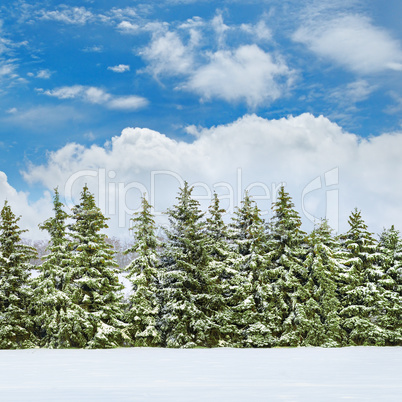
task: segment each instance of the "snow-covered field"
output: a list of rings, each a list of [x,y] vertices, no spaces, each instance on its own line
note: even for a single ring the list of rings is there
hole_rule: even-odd
[[[402,401],[402,348],[351,347],[338,349],[305,348],[289,349],[200,349],[186,350],[135,348],[104,350],[34,350],[0,351],[0,401],[8,401],[199,401],[331,401],[346,400],[369,401]]]

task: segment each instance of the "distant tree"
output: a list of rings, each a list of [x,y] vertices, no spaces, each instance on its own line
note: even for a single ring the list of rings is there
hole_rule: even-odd
[[[301,230],[301,219],[295,208],[290,196],[282,186],[279,190],[276,202],[272,204],[273,215],[268,225],[268,233],[267,250],[270,263],[268,273],[270,280],[271,296],[269,309],[272,315],[271,323],[273,336],[277,338],[278,345],[285,346],[297,346],[303,344],[303,330],[308,320],[305,310],[304,304],[308,295],[304,287],[308,279],[308,272],[304,264],[304,260],[306,253],[306,233]]]
[[[85,185],[81,194],[80,203],[72,208],[72,217],[74,221],[70,228],[72,240],[72,262],[70,270],[65,277],[69,283],[69,295],[72,301],[88,313],[88,325],[91,329],[82,334],[87,339],[86,348],[106,348],[115,347],[123,343],[122,335],[124,327],[122,305],[122,292],[123,287],[119,282],[117,264],[114,259],[114,253],[111,246],[105,242],[106,235],[99,232],[103,229],[107,228],[106,219],[95,203],[94,197]]]
[[[21,234],[27,231],[19,228],[18,223],[20,217],[17,218],[6,201],[1,211],[0,232],[0,349],[6,349],[27,348],[34,347],[36,342],[33,331],[33,321],[28,308],[32,293],[29,283],[30,271],[32,267],[29,261],[37,256],[34,248],[21,243]]]
[[[269,261],[266,251],[266,242],[265,225],[260,216],[260,211],[247,192],[240,208],[236,211],[231,225],[232,239],[237,255],[237,260],[235,264],[237,272],[233,286],[234,291],[229,300],[232,313],[232,323],[236,325],[237,329],[238,346],[261,347],[274,346],[274,340],[271,331],[271,316],[268,307],[268,298],[270,291],[267,273]]]
[[[382,345],[386,343],[387,336],[379,324],[379,316],[384,305],[384,293],[379,283],[382,273],[379,264],[381,256],[378,250],[378,246],[372,234],[367,230],[367,226],[361,216],[361,212],[356,209],[349,216],[349,230],[341,237],[342,245],[346,254],[345,264],[346,268],[343,273],[343,285],[341,289],[341,306],[340,315],[343,329],[347,332],[346,345]]]
[[[136,256],[126,268],[127,275],[132,287],[132,292],[129,298],[129,305],[125,317],[128,326],[126,330],[133,341],[134,346],[159,346],[161,342],[160,330],[156,327],[160,311],[160,305],[158,297],[158,278],[159,258],[158,252],[159,242],[155,236],[156,228],[154,219],[151,213],[151,206],[144,196],[142,199],[142,208],[141,212],[136,213],[132,219],[133,224],[132,229],[135,241],[134,245],[125,251]]]
[[[161,326],[164,346],[171,347],[181,347],[210,346],[215,344],[217,327],[213,319],[214,312],[211,308],[211,298],[210,289],[211,285],[208,275],[209,258],[206,245],[206,236],[202,219],[204,215],[199,208],[199,203],[191,197],[192,188],[185,182],[184,187],[179,190],[177,205],[167,211],[171,227],[166,231],[167,241],[164,254],[162,256],[163,269],[162,274],[162,287],[160,293],[162,309],[161,314]]]
[[[70,244],[66,232],[68,214],[63,209],[63,205],[60,199],[58,190],[56,187],[53,204],[54,217],[48,219],[39,227],[49,233],[50,237],[48,248],[48,254],[44,255],[39,275],[33,281],[33,292],[31,306],[36,324],[39,340],[39,345],[48,348],[85,347],[87,340],[86,333],[90,333],[92,329],[87,312],[71,300],[69,295],[70,285],[68,278],[71,267],[72,256]]]

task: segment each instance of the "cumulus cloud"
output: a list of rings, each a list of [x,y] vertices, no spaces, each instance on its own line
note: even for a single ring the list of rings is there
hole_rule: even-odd
[[[133,110],[146,106],[148,102],[145,98],[137,96],[113,96],[101,88],[88,86],[76,85],[72,86],[66,86],[50,90],[43,91],[43,94],[48,96],[55,97],[59,99],[79,99],[85,102],[102,105],[110,109]]]
[[[229,102],[245,101],[249,107],[255,107],[264,102],[270,102],[279,98],[286,92],[291,85],[294,73],[281,58],[274,59],[272,55],[264,51],[256,45],[244,45],[232,50],[220,50],[205,55],[208,63],[196,61],[196,52],[192,45],[185,45],[177,33],[173,32],[169,32],[155,39],[141,54],[149,63],[148,70],[155,76],[180,76],[185,79],[177,88],[197,93],[205,100],[213,98],[219,98]],[[217,21],[216,24],[221,27],[219,32],[223,35],[225,31]]]
[[[38,71],[37,75],[36,76],[37,78],[48,79],[51,77],[52,73],[50,70],[45,69],[43,70]]]
[[[173,77],[180,80],[174,89],[190,91],[200,96],[203,101],[218,98],[230,102],[244,102],[251,108],[255,108],[263,103],[271,102],[285,95],[293,82],[295,71],[288,67],[283,57],[266,51],[255,43],[232,46],[226,45],[226,38],[230,35],[236,35],[236,44],[241,37],[246,43],[256,40],[260,42],[272,39],[271,32],[263,19],[254,25],[244,24],[238,26],[225,24],[222,14],[218,13],[209,22],[196,17],[162,32],[153,33],[150,43],[139,53],[148,64],[145,70],[159,80],[165,77]]]
[[[109,65],[108,70],[110,70],[117,73],[124,73],[122,72],[130,71],[130,66],[128,65],[121,64],[114,66],[110,66]]]
[[[193,90],[204,98],[208,99],[212,97],[220,98],[230,102],[244,100],[249,106],[254,107],[266,101],[272,101],[282,96],[291,83],[292,73],[283,61],[279,60],[274,60],[270,54],[265,52],[256,45],[248,45],[240,47],[234,51],[221,51],[211,54],[209,63],[201,67],[195,71],[184,88]]]
[[[315,19],[311,21],[304,21],[303,25],[293,34],[293,40],[304,44],[312,51],[322,57],[324,57],[355,72],[366,74],[375,73],[386,70],[402,71],[402,51],[400,43],[395,39],[384,29],[373,25],[370,19],[366,17],[356,14],[357,15],[344,15],[332,17],[323,16],[319,19]]]
[[[9,184],[7,176],[4,172],[0,171],[0,208],[2,208],[6,200],[7,200],[14,214],[22,217],[19,223],[20,229],[27,229],[30,231],[22,236],[33,239],[41,239],[47,237],[45,233],[39,230],[38,224],[42,222],[49,217],[52,211],[52,202],[50,193],[46,191],[41,199],[33,203],[29,201],[29,194],[25,192],[19,192]]]
[[[143,32],[150,32],[154,34],[161,34],[167,31],[169,24],[164,22],[153,21],[149,22],[141,20],[134,22],[124,20],[117,24],[117,31],[123,34],[136,35]]]
[[[135,8],[131,7],[121,8],[114,7],[107,13],[110,18],[115,19],[120,19],[133,18],[137,17],[137,12]]]
[[[392,133],[369,139],[364,139],[346,132],[326,118],[306,114],[274,120],[264,119],[253,114],[245,116],[230,124],[203,129],[192,127],[196,135],[192,142],[176,141],[158,132],[143,128],[128,128],[103,146],[92,145],[88,148],[78,144],[68,144],[59,150],[49,153],[47,164],[36,166],[32,165],[23,175],[29,183],[41,183],[50,189],[58,184],[66,199],[77,197],[84,183],[88,183],[91,191],[95,192],[100,205],[111,218],[110,227],[114,234],[124,235],[127,231],[129,215],[140,206],[140,195],[145,192],[159,213],[174,204],[177,190],[183,179],[196,184],[195,196],[204,196],[203,207],[207,206],[212,191],[216,190],[222,199],[222,205],[232,212],[247,187],[252,195],[262,197],[258,202],[267,219],[270,215],[270,205],[280,184],[284,182],[306,224],[313,218],[328,217],[333,226],[345,231],[349,213],[356,206],[362,209],[364,217],[373,231],[381,231],[382,225],[389,226],[393,224],[402,229],[402,220],[399,213],[402,196],[402,190],[398,184],[402,173],[399,152],[402,146],[402,133]]]
[[[184,45],[180,37],[177,33],[168,31],[163,35],[154,38],[150,45],[145,48],[140,54],[149,62],[148,71],[152,73],[156,77],[160,75],[174,76],[184,74],[188,74],[192,71],[194,64],[194,56],[190,47]]]
[[[119,23],[117,27],[122,33],[127,33],[129,34],[136,33],[140,30],[140,26],[138,24],[132,23],[129,21],[123,21]]]

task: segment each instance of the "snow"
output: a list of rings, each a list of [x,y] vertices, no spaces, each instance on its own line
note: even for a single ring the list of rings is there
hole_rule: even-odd
[[[185,401],[321,401],[357,400],[366,401],[400,401],[402,390],[401,374],[402,364],[402,347],[350,347],[331,349],[314,348],[242,349],[198,349],[186,350],[151,348],[125,348],[106,350],[54,350],[40,349],[0,351],[0,400],[5,401]]]

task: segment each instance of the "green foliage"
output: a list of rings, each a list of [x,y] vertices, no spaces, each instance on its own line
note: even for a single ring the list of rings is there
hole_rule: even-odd
[[[355,209],[349,217],[349,230],[341,237],[342,245],[346,253],[345,268],[343,275],[343,284],[340,297],[342,307],[340,313],[342,325],[347,334],[346,345],[386,345],[387,334],[379,325],[378,318],[384,303],[383,290],[378,282],[383,273],[378,265],[381,257],[377,249],[377,243],[368,229],[361,216],[361,212]]]
[[[384,301],[381,313],[379,317],[380,326],[388,332],[387,344],[392,345],[402,345],[402,241],[399,232],[392,226],[389,230],[384,230],[380,237],[379,244],[379,251],[381,255],[381,265],[383,274],[378,281],[383,290],[383,297]]]
[[[72,217],[74,221],[70,228],[72,240],[71,244],[72,252],[71,267],[66,275],[68,286],[67,293],[73,302],[85,311],[87,320],[84,326],[80,326],[77,330],[80,334],[80,339],[85,339],[85,348],[106,348],[115,347],[123,343],[123,329],[125,325],[122,320],[122,296],[121,291],[124,287],[119,283],[117,265],[114,259],[114,253],[111,246],[105,242],[106,235],[99,232],[103,229],[107,228],[106,219],[95,203],[94,197],[85,186],[81,194],[80,203],[72,208]]]
[[[214,312],[211,303],[211,283],[208,273],[209,258],[206,245],[207,241],[204,228],[203,215],[199,208],[199,203],[191,197],[192,188],[185,182],[184,186],[179,192],[177,205],[167,211],[170,223],[170,229],[166,231],[168,241],[162,259],[163,265],[161,289],[160,294],[162,307],[161,314],[161,327],[163,338],[163,344],[168,347],[178,347],[213,346],[216,342],[217,327],[213,319]]]
[[[160,306],[158,297],[157,296],[159,275],[158,277],[159,259],[158,251],[159,243],[155,235],[156,227],[155,222],[151,213],[151,206],[144,197],[142,200],[142,210],[131,219],[133,223],[132,231],[135,239],[135,244],[125,252],[128,253],[135,253],[136,258],[126,267],[127,277],[130,281],[132,288],[132,292],[129,298],[129,306],[124,318],[128,324],[126,331],[132,340],[133,346],[159,346],[161,341],[160,331],[157,327],[157,323],[160,311]]]
[[[33,280],[33,295],[31,306],[34,313],[38,337],[40,346],[51,348],[85,347],[86,343],[85,333],[91,330],[88,320],[87,312],[71,300],[69,293],[70,288],[69,275],[72,260],[71,245],[66,232],[68,214],[63,209],[63,205],[60,201],[58,190],[55,188],[54,205],[54,217],[50,218],[39,227],[50,234],[50,240],[48,248],[48,254],[44,256],[39,276]]]
[[[231,312],[231,322],[236,325],[237,331],[234,338],[236,346],[263,347],[271,346],[275,343],[271,333],[271,319],[268,307],[268,298],[270,294],[267,272],[269,259],[265,249],[266,245],[266,237],[264,223],[260,216],[260,211],[250,196],[246,193],[241,206],[236,212],[231,227],[231,236],[236,254],[235,266],[237,273],[232,284],[234,290],[229,300],[229,304]]]
[[[308,272],[303,263],[306,253],[305,239],[306,235],[301,229],[301,220],[293,205],[291,198],[282,185],[279,191],[277,200],[272,206],[273,216],[268,226],[267,254],[271,262],[268,272],[270,283],[271,295],[269,309],[272,319],[271,323],[273,334],[277,340],[277,344],[281,346],[300,346],[303,342],[303,333],[307,318],[304,303],[307,297],[305,288],[308,278]]]
[[[28,262],[36,256],[35,250],[31,247],[21,244],[21,234],[27,231],[19,228],[18,223],[20,217],[17,218],[6,201],[1,211],[0,232],[0,349],[10,349],[34,347],[36,341],[33,331],[33,321],[28,308],[32,293],[29,283],[29,272],[33,266]]]
[[[339,312],[340,306],[337,290],[340,279],[340,274],[342,267],[342,253],[340,249],[340,243],[333,237],[331,228],[328,225],[327,221],[324,220],[319,226],[315,228],[308,238],[308,249],[306,257],[304,261],[304,266],[307,270],[308,279],[304,286],[305,296],[304,306],[305,319],[303,323],[303,346],[322,346],[333,347],[342,345],[343,333],[340,324]]]
[[[307,236],[301,229],[301,220],[288,193],[281,187],[277,199],[272,205],[273,215],[269,222],[265,223],[256,204],[247,193],[229,225],[225,224],[218,198],[215,194],[206,217],[191,194],[193,189],[185,182],[178,195],[176,204],[167,213],[170,224],[165,243],[161,244],[156,237],[156,226],[149,203],[143,198],[141,211],[132,217],[134,243],[125,253],[134,257],[125,269],[133,290],[125,306],[123,302],[115,255],[102,230],[107,228],[106,219],[95,203],[94,196],[84,186],[79,204],[72,208],[72,216],[67,215],[56,188],[54,199],[54,215],[39,226],[50,234],[49,245],[37,278],[30,279],[30,260],[35,257],[35,249],[21,244],[21,229],[7,202],[1,212],[0,233],[0,348],[22,348],[38,346],[52,348],[107,348],[119,346],[212,347],[222,346],[239,347],[306,346],[331,347],[353,345],[402,345],[402,242],[399,232],[393,227],[382,232],[378,243],[369,231],[358,210],[354,210],[349,219],[349,231],[336,238],[325,220]]]

